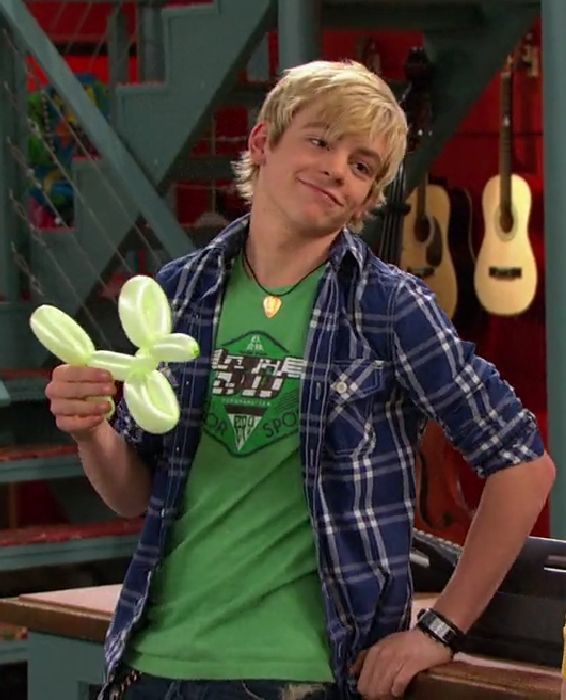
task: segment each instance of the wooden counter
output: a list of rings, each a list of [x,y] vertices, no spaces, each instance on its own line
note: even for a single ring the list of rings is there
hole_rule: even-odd
[[[458,654],[452,663],[419,674],[406,697],[412,700],[501,700],[505,698],[516,700],[556,700],[560,699],[561,679],[559,670],[513,662],[506,662],[490,658]],[[120,585],[22,595],[13,599],[0,600],[0,621],[26,626],[32,635],[49,635],[53,644],[53,637],[101,645],[118,598]],[[414,611],[434,601],[419,594],[414,605]],[[30,655],[30,663],[35,662]]]

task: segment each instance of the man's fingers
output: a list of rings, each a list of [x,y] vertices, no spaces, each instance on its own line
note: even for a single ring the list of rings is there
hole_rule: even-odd
[[[116,394],[116,385],[112,382],[107,383],[101,382],[80,382],[58,381],[47,385],[45,395],[52,400],[63,399],[84,399],[95,396],[112,396]]]
[[[93,400],[89,401],[85,400],[61,399],[53,399],[51,402],[51,412],[56,416],[76,416],[83,417],[105,415],[110,410],[111,406],[109,402],[104,400]]]
[[[57,416],[56,420],[56,424],[59,429],[65,432],[72,433],[78,433],[92,429],[101,424],[105,420],[104,416],[88,416],[84,417],[74,416]]]
[[[52,375],[52,381],[77,382],[81,382],[108,383],[113,381],[112,376],[108,371],[103,369],[80,366],[75,366],[63,364],[54,368]]]

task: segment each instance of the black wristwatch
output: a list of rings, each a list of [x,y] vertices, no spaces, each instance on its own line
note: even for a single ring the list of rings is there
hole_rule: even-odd
[[[429,636],[450,649],[454,653],[460,650],[466,634],[460,630],[456,625],[432,608],[427,609],[422,609],[418,612],[416,627]]]

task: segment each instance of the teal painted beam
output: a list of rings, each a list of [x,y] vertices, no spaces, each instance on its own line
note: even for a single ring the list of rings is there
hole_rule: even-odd
[[[14,571],[38,567],[62,565],[83,562],[130,557],[133,553],[138,540],[138,534],[129,535],[72,540],[61,542],[0,547],[0,571]]]
[[[119,180],[144,217],[172,256],[178,256],[186,253],[190,245],[178,222],[123,143],[98,110],[93,105],[72,72],[26,7],[22,0],[0,0],[0,10],[21,42],[38,61],[59,93],[70,105],[84,129],[102,157]]]
[[[2,380],[10,398],[11,403],[35,401],[42,402],[45,400],[45,389],[47,382],[47,377],[32,376],[32,377],[15,377],[10,378],[6,377]],[[28,312],[30,314],[31,308]]]
[[[165,73],[163,35],[162,10],[166,3],[166,0],[158,0],[151,5],[139,7],[138,12],[138,36],[137,47],[140,81],[163,81]]]
[[[31,304],[27,302],[0,302],[0,368],[19,368],[34,367],[38,359],[37,344],[29,328],[29,317],[33,309]]]
[[[23,102],[26,90],[25,71],[19,55],[10,45],[16,41],[7,23],[0,17],[0,32],[6,32],[7,36],[0,41],[0,212],[0,299],[17,302],[21,297],[20,269],[15,265],[15,254],[20,255],[26,260],[24,224],[17,214],[12,201],[12,195],[20,205],[24,197],[23,175],[10,148],[10,143],[17,148],[25,150],[21,114],[25,113],[26,107]],[[5,339],[7,335],[0,326],[0,333]]]
[[[23,639],[16,639],[14,640],[0,640],[0,667],[4,665],[21,663],[25,663],[28,659],[27,640]]]
[[[321,0],[279,0],[278,7],[278,36],[279,68],[280,72],[293,66],[320,58],[321,54]]]
[[[564,271],[566,260],[566,239],[564,235],[564,222],[566,218],[566,143],[564,131],[566,120],[566,85],[564,78],[566,71],[566,43],[564,39],[564,28],[566,24],[566,2],[562,0],[543,0],[542,4],[544,125],[544,176],[546,288],[546,298],[549,302],[546,307],[548,415],[549,427],[550,451],[557,466],[557,476],[551,496],[551,538],[566,539],[566,434],[564,428],[564,418],[566,411],[566,278]]]
[[[110,108],[110,120],[113,125],[116,123],[116,90],[119,84],[127,82],[129,77],[129,36],[126,15],[123,6],[118,6],[109,14],[107,24],[108,74],[109,72],[108,85]]]
[[[76,455],[62,455],[57,457],[47,457],[32,459],[24,459],[0,462],[0,483],[20,483],[28,481],[72,478],[82,476],[83,470],[80,461]]]
[[[28,700],[87,700],[93,696],[89,686],[96,687],[102,685],[104,674],[104,655],[102,641],[95,642],[30,631],[28,639]]]

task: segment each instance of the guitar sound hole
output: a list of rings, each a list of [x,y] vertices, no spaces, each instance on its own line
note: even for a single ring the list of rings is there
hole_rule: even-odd
[[[416,239],[420,242],[425,242],[429,238],[430,234],[430,222],[428,217],[424,216],[416,220],[415,225],[415,235]]]
[[[511,268],[489,267],[489,277],[499,280],[506,280],[510,281],[522,278],[522,269],[517,267]]]
[[[506,210],[502,209],[500,217],[500,226],[503,232],[507,234],[513,230],[514,224],[514,218],[512,213],[510,210]]]
[[[435,268],[431,267],[415,268],[409,267],[408,266],[407,271],[422,280],[425,280],[430,277],[434,274]]]

